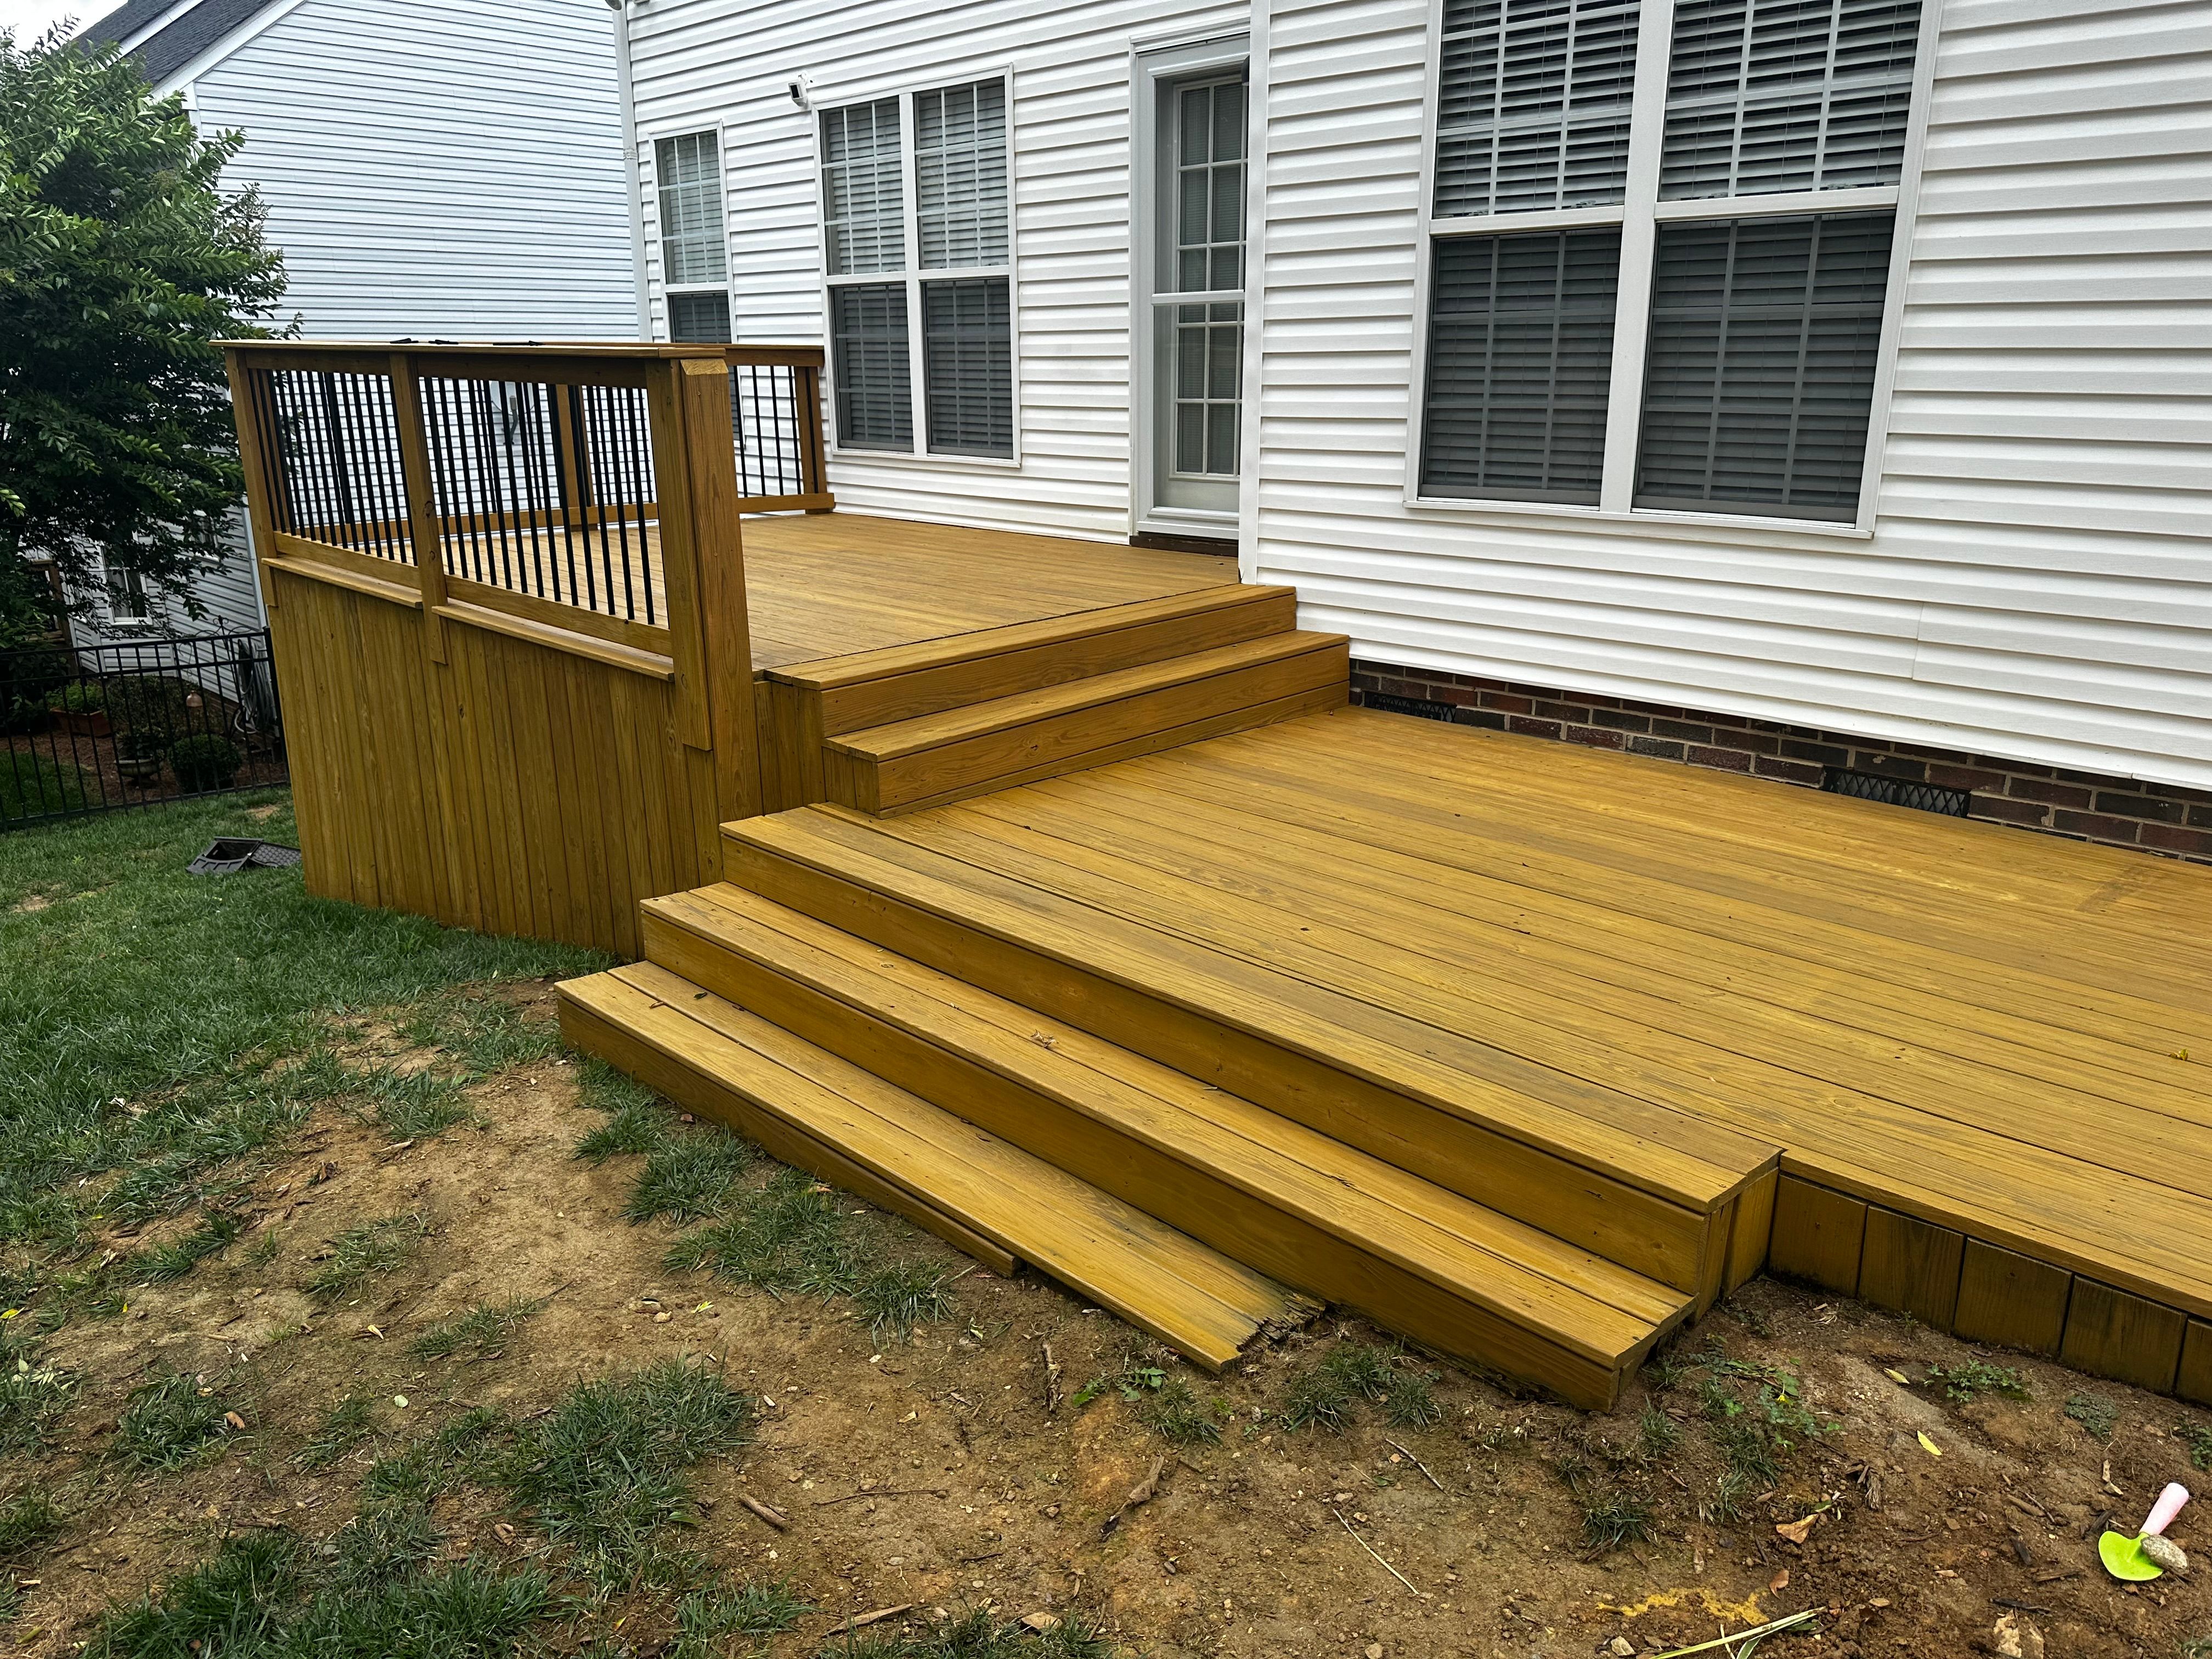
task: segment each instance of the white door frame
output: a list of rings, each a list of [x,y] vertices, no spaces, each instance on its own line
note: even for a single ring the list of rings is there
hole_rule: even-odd
[[[1158,137],[1163,85],[1224,70],[1246,67],[1249,88],[1250,37],[1239,33],[1184,42],[1133,46],[1130,56],[1130,161],[1129,187],[1131,266],[1129,340],[1129,444],[1132,532],[1205,536],[1229,541],[1239,536],[1241,514],[1235,510],[1215,512],[1157,506],[1159,391],[1154,298],[1159,267]],[[1249,302],[1253,234],[1249,184],[1256,162],[1248,141],[1245,283],[1242,290],[1248,349],[1253,324]],[[1240,429],[1240,474],[1249,477],[1252,457]],[[1248,383],[1239,389],[1248,405],[1253,389]]]

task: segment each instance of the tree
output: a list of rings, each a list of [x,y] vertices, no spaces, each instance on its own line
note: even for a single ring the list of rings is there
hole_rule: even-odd
[[[263,209],[253,191],[224,193],[219,173],[244,141],[239,133],[199,136],[178,97],[156,98],[137,65],[113,49],[70,46],[53,31],[26,50],[0,31],[0,589],[17,589],[33,556],[51,557],[78,592],[95,576],[100,562],[138,572],[147,586],[180,594],[198,560],[222,556],[227,520],[244,492],[219,339],[268,335],[285,283],[280,254],[263,245]]]

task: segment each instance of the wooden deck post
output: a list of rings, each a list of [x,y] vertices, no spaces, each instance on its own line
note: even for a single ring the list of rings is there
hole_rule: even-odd
[[[224,354],[246,486],[250,544],[264,611],[273,614],[279,606],[274,580],[266,561],[274,550],[275,514],[270,495],[272,470],[269,447],[275,436],[260,429],[264,402],[255,395],[258,386],[265,383],[266,370],[247,367],[236,347],[228,347]]]
[[[404,351],[391,357],[390,380],[404,483],[409,514],[409,534],[422,605],[426,647],[432,661],[443,664],[447,659],[443,619],[439,613],[447,597],[441,526],[434,495],[424,432],[420,386],[413,359]]]
[[[678,680],[679,720],[685,744],[712,757],[714,810],[718,823],[756,816],[761,810],[760,773],[727,368],[719,356],[669,359],[651,398],[659,538]]]

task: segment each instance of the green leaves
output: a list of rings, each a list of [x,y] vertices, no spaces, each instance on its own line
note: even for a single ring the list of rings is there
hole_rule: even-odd
[[[267,334],[286,285],[280,254],[262,243],[262,207],[252,192],[224,194],[219,175],[244,141],[239,133],[199,136],[179,97],[155,98],[137,65],[110,47],[89,51],[45,40],[24,48],[0,37],[0,567],[44,552],[79,578],[105,553],[156,585],[179,586],[197,558],[221,556],[242,484],[219,339]]]

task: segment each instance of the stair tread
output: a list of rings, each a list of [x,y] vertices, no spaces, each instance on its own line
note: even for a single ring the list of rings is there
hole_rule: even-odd
[[[1312,1304],[1273,1281],[1089,1183],[668,970],[646,962],[563,983],[561,995],[834,1149],[904,1193],[908,1193],[1215,1370],[1234,1363],[1257,1336],[1310,1316]]]
[[[1292,630],[1193,653],[827,738],[826,747],[878,764],[969,738],[1116,702],[1130,697],[1340,646],[1346,636],[1305,630]]]
[[[1295,589],[1279,586],[1238,583],[1197,589],[1156,599],[1079,611],[1037,621],[1010,624],[899,646],[782,665],[768,671],[769,678],[811,690],[833,690],[870,680],[909,675],[989,655],[1028,649],[1152,623],[1212,612],[1295,594]]]
[[[1279,1210],[1604,1365],[1617,1366],[1686,1310],[1688,1297],[1234,1095],[743,889],[726,884],[647,902],[649,912],[1019,1082],[1136,1140],[1211,1174]]]
[[[726,836],[853,878],[1086,969],[1172,999],[1347,1071],[1558,1153],[1599,1173],[1694,1210],[1713,1209],[1772,1164],[1771,1149],[1641,1099],[1530,1067],[1527,1091],[1513,1084],[1511,1061],[1470,1039],[1111,915],[1030,884],[895,837],[888,826],[835,807],[811,808],[724,826]],[[1467,1069],[1496,1059],[1488,1073]]]

